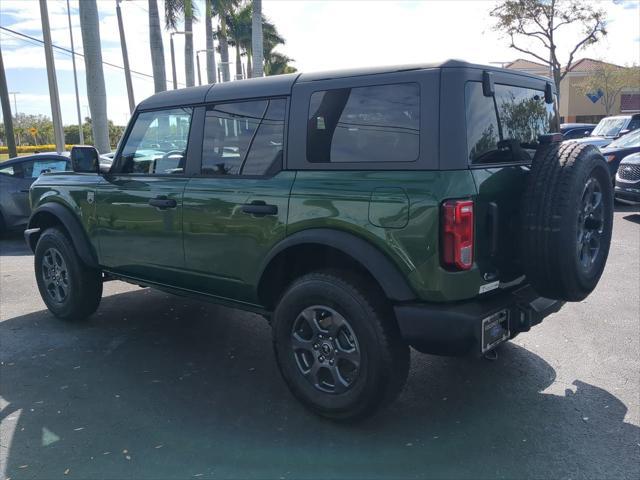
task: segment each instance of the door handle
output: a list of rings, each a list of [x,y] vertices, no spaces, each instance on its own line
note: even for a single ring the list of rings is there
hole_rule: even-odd
[[[171,208],[175,208],[177,206],[177,202],[173,199],[169,199],[165,196],[159,196],[149,200],[148,204],[159,209],[163,210]]]
[[[244,213],[250,214],[256,216],[276,215],[278,213],[278,209],[276,205],[267,204],[263,201],[257,200],[247,204],[243,204],[241,208]]]

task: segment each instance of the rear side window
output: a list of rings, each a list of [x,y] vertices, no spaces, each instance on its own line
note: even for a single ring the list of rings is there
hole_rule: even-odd
[[[337,163],[346,162],[355,163],[378,162],[412,162],[417,160],[419,155],[420,97],[419,85],[415,83],[398,84],[337,89],[313,92],[310,99],[307,129],[307,160],[313,163]]]
[[[526,88],[503,85],[495,85],[495,98],[483,96],[481,82],[467,82],[465,89],[466,125],[469,160],[474,164],[491,164],[495,163],[530,162],[538,146],[538,136],[550,132],[553,123],[555,112],[554,105],[545,103],[544,92]]]

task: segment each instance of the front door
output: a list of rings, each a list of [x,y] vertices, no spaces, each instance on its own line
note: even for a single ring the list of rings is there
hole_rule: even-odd
[[[182,198],[187,179],[185,175],[187,148],[192,115],[192,108],[175,108],[164,110],[144,112],[138,114],[122,149],[114,161],[111,171],[99,185],[96,194],[97,230],[100,252],[100,262],[109,270],[128,276],[162,284],[175,283],[175,274],[184,268],[184,256],[182,240]]]
[[[220,104],[207,107],[205,122],[201,174],[190,180],[186,187],[183,201],[185,260],[191,289],[221,297],[255,304],[255,285],[258,271],[267,252],[285,236],[289,194],[296,174],[282,170],[286,99],[276,99]]]

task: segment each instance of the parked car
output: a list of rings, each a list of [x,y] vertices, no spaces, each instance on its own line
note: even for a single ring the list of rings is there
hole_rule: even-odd
[[[609,166],[612,179],[615,179],[619,164],[623,158],[629,155],[640,151],[640,128],[612,142],[607,147],[600,149]]]
[[[590,135],[596,124],[580,123],[564,123],[560,125],[560,131],[562,134],[564,140],[575,139],[586,137]]]
[[[640,202],[640,152],[626,156],[620,163],[616,176],[615,195],[615,199],[621,202],[634,204]]]
[[[360,69],[338,72],[282,75],[161,92],[138,105],[108,173],[100,173],[98,152],[91,147],[74,147],[71,154],[74,172],[42,176],[30,189],[34,209],[25,238],[35,253],[35,277],[44,302],[56,318],[84,320],[99,307],[103,281],[116,279],[230,305],[264,315],[272,325],[275,357],[283,377],[293,394],[315,413],[337,420],[367,417],[400,392],[409,372],[410,346],[427,353],[484,355],[559,310],[565,301],[581,301],[595,288],[606,262],[611,237],[613,189],[607,165],[597,147],[563,143],[560,133],[550,133],[555,117],[553,85],[547,78],[456,61],[432,65]]]
[[[599,122],[588,137],[572,140],[579,143],[591,144],[601,148],[605,147],[610,144],[613,140],[625,135],[630,132],[640,128],[640,114],[624,115],[612,116],[604,118]]]
[[[71,170],[68,152],[62,154],[50,153],[43,153],[14,158],[0,163],[0,231],[26,226],[30,215],[28,192],[31,185],[41,174],[47,172]]]

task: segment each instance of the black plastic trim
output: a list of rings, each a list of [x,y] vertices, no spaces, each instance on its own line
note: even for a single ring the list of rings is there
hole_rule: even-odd
[[[94,268],[98,268],[97,256],[88,238],[84,229],[74,214],[66,207],[58,203],[47,203],[40,206],[34,210],[30,218],[27,231],[41,227],[38,223],[38,216],[45,213],[55,216],[66,229],[69,234],[70,239],[83,263],[88,266]],[[34,251],[40,232],[29,234],[29,247]],[[25,239],[27,235],[25,231]]]
[[[365,240],[351,234],[336,230],[316,228],[300,231],[285,238],[270,251],[262,265],[258,279],[262,279],[272,260],[279,254],[292,247],[307,244],[317,244],[334,248],[351,257],[359,263],[375,278],[388,298],[395,301],[403,302],[415,300],[416,296],[400,271],[385,254]]]

